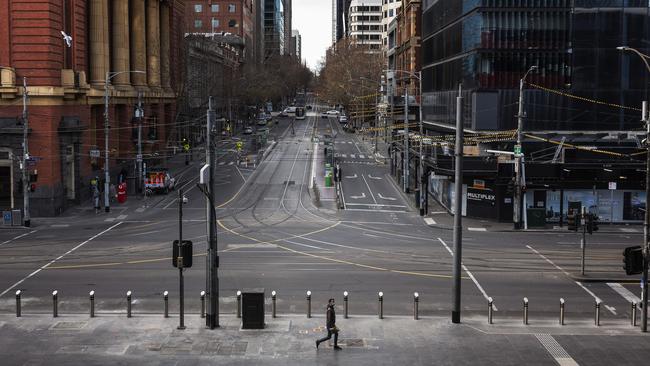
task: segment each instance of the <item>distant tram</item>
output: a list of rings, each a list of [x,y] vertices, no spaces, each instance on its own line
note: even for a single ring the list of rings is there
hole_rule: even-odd
[[[295,115],[295,119],[298,120],[304,120],[306,117],[305,108],[303,107],[296,107]]]

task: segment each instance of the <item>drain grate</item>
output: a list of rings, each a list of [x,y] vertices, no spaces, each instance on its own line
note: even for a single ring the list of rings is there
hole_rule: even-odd
[[[283,184],[288,185],[295,185],[295,181],[291,180],[292,181],[284,181]]]

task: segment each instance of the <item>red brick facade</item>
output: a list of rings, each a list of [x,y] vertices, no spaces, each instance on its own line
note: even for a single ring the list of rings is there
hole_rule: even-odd
[[[7,179],[7,167],[12,168],[13,184],[12,192],[0,191],[0,209],[21,208],[22,200],[20,158],[22,154],[22,126],[18,117],[22,114],[23,76],[27,79],[29,99],[29,153],[36,161],[28,170],[38,172],[37,190],[31,194],[31,214],[38,216],[59,214],[71,204],[83,202],[90,194],[89,181],[94,175],[102,176],[104,156],[104,85],[88,85],[90,76],[97,66],[97,54],[93,54],[89,43],[98,27],[92,27],[93,22],[107,19],[108,35],[99,32],[99,38],[110,39],[105,72],[120,71],[114,63],[115,23],[110,20],[118,13],[117,1],[127,1],[131,12],[135,1],[158,7],[144,10],[160,16],[160,29],[141,29],[147,40],[153,42],[166,42],[163,29],[168,29],[169,37],[168,53],[169,65],[159,64],[158,70],[162,75],[162,84],[139,87],[129,84],[121,88],[110,87],[109,119],[111,128],[109,137],[111,173],[125,167],[132,173],[137,148],[132,135],[136,126],[133,116],[138,93],[142,92],[145,111],[143,134],[145,160],[154,165],[159,158],[147,159],[147,153],[158,152],[157,157],[165,157],[165,149],[174,130],[177,90],[182,84],[184,54],[182,44],[185,4],[180,0],[0,0],[0,152],[9,152],[11,159],[0,160],[0,179]],[[134,71],[135,48],[131,48],[125,55],[131,62],[130,69]],[[64,31],[72,37],[71,48],[66,45],[60,31]],[[91,150],[101,149],[101,159],[91,158]],[[91,11],[104,11],[103,17],[92,17]],[[116,176],[112,175],[111,181],[115,182]]]

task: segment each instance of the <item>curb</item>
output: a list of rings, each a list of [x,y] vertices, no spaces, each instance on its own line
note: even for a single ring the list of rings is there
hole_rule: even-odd
[[[262,156],[259,162],[260,163],[266,158],[277,144],[277,141],[273,141],[270,146],[267,147],[262,155]]]

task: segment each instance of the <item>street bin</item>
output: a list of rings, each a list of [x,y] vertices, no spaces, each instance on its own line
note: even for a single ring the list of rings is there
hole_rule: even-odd
[[[22,226],[22,211],[20,210],[12,210],[12,225],[15,226]]]
[[[527,222],[529,228],[543,228],[546,226],[545,209],[541,208],[527,208]]]
[[[332,181],[332,176],[330,172],[329,174],[325,175],[325,186],[327,187],[331,187],[333,186]]]
[[[121,204],[126,202],[127,198],[127,187],[126,183],[123,182],[118,185],[117,194],[117,202]]]
[[[250,290],[242,291],[241,298],[242,329],[263,329],[265,325],[264,320],[264,289],[256,289],[254,290]]]

